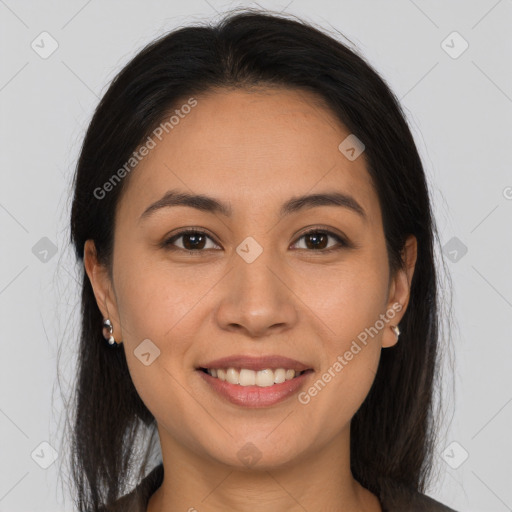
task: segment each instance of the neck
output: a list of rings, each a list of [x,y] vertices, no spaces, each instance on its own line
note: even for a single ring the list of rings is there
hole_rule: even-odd
[[[322,510],[336,512],[381,512],[381,507],[376,496],[362,486],[354,479],[350,470],[349,443],[349,434],[345,432],[329,444],[277,467],[259,468],[242,468],[225,465],[215,460],[204,458],[167,438],[160,436],[164,467],[164,478],[162,484],[151,497],[146,512],[171,512],[178,511],[201,512],[266,512],[270,510],[277,512],[303,512],[307,510]]]

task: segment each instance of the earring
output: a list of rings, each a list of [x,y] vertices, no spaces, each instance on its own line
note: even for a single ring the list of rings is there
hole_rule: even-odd
[[[104,320],[103,325],[103,335],[108,341],[109,345],[113,346],[114,345],[120,345],[118,344],[122,342],[116,343],[116,342],[113,336],[113,326],[110,320],[108,318]]]
[[[394,326],[391,326],[391,327],[395,334],[397,338],[397,342],[400,334],[400,330],[398,326],[398,325]]]

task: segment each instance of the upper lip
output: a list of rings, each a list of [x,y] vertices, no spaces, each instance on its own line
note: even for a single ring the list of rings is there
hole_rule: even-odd
[[[274,370],[279,368],[290,369],[297,371],[302,371],[312,369],[311,366],[290,358],[277,355],[271,355],[255,357],[246,355],[235,355],[214,360],[201,365],[197,368],[215,369],[222,368],[242,368],[249,369],[256,371],[267,369],[272,369]]]

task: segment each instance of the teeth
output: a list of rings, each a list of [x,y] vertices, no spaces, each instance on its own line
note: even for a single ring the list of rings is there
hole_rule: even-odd
[[[229,368],[227,369],[207,369],[208,374],[221,380],[226,381],[232,384],[237,384],[243,386],[251,386],[255,385],[261,387],[266,387],[285,382],[286,380],[290,380],[304,372],[296,372],[292,369],[286,369],[280,368],[275,370],[267,369],[256,371],[248,369],[241,369]]]
[[[265,369],[267,370],[262,370],[257,372],[256,375],[256,385],[260,386],[261,387],[265,387],[272,386],[274,383],[274,372],[270,369]]]
[[[229,368],[226,372],[226,381],[227,381],[233,384],[239,384],[239,381],[240,377],[237,371],[233,368]]]
[[[286,378],[286,370],[282,369],[276,369],[274,372],[274,383],[281,383],[285,382]]]
[[[243,386],[256,385],[256,372],[248,369],[241,369],[239,373],[239,380],[235,381],[227,381],[233,384],[239,384]],[[230,368],[229,370],[232,370],[233,373],[231,375],[238,373],[235,369]]]
[[[295,371],[293,370],[286,370],[286,372],[285,376],[286,380],[290,380],[290,379],[294,378],[295,374]]]

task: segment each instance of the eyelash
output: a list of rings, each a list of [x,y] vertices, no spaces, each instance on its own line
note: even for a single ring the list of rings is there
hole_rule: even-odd
[[[192,229],[187,229],[177,233],[170,238],[164,241],[162,245],[166,249],[174,251],[181,251],[191,255],[197,256],[199,254],[206,251],[205,249],[199,250],[195,250],[181,249],[183,248],[173,246],[173,244],[176,240],[185,235],[204,235],[218,245],[208,234],[203,231]],[[345,248],[350,247],[350,244],[342,237],[328,230],[317,228],[313,228],[304,233],[298,238],[296,243],[300,240],[308,235],[315,233],[320,233],[325,234],[335,239],[340,245],[332,247],[328,249],[315,250],[313,249],[299,249],[301,250],[305,250],[309,252],[330,253]]]

